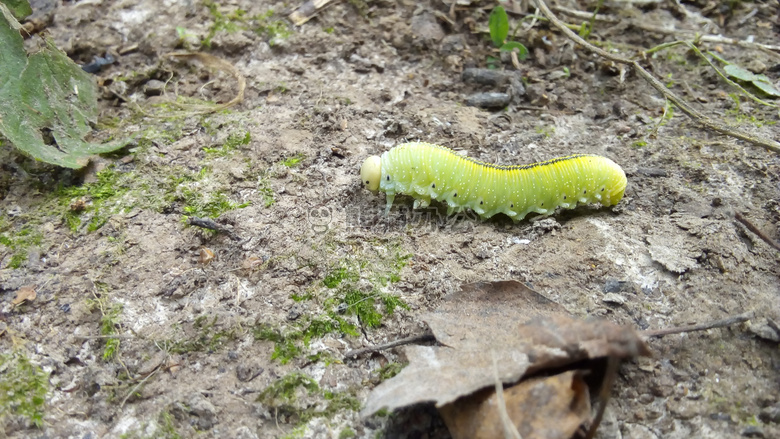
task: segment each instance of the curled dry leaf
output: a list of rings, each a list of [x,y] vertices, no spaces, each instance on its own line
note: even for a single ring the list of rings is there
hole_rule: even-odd
[[[632,329],[601,320],[582,321],[568,316],[561,306],[516,281],[470,284],[462,287],[461,291],[448,297],[438,310],[423,317],[442,346],[411,346],[405,350],[410,364],[395,377],[380,384],[369,396],[361,416],[368,416],[385,407],[391,410],[416,403],[433,402],[439,407],[494,384],[495,374],[505,384],[514,384],[524,377],[544,369],[562,367],[583,360],[607,357],[628,358],[639,355],[649,355],[648,347]],[[493,355],[497,364],[497,372],[493,367]]]
[[[264,262],[263,258],[255,256],[251,256],[247,258],[242,262],[242,268],[248,270],[253,270],[259,268]]]
[[[23,286],[18,289],[15,299],[11,302],[15,307],[25,302],[30,302],[34,300],[37,296],[34,286]]]
[[[209,264],[215,257],[215,255],[213,251],[207,248],[204,247],[200,249],[198,262],[204,265],[205,265]]]
[[[568,371],[551,377],[536,377],[525,380],[503,391],[505,404],[509,417],[523,439],[570,439],[579,427],[589,420],[591,412],[589,390],[581,374],[577,371]],[[489,439],[503,437],[502,422],[497,409],[498,399],[492,388],[480,391],[467,398],[461,398],[452,403],[443,406],[439,410],[451,434],[454,439]]]

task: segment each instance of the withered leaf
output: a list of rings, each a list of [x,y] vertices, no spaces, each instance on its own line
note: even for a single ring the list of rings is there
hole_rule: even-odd
[[[442,346],[410,346],[405,350],[410,364],[395,377],[380,384],[369,396],[361,416],[369,416],[385,406],[390,410],[417,403],[433,401],[438,407],[494,384],[496,372],[502,383],[511,384],[530,374],[543,369],[565,366],[581,360],[611,356],[623,358],[649,354],[648,348],[632,329],[601,320],[582,321],[568,316],[562,307],[515,280],[465,285],[461,291],[450,296],[437,311],[422,316]],[[493,356],[497,363],[497,372],[493,366]]]
[[[200,264],[206,265],[210,263],[215,257],[215,256],[214,252],[210,249],[205,247],[202,248],[201,248],[199,252],[199,256],[198,260]]]
[[[530,378],[503,390],[505,405],[509,416],[523,439],[570,439],[579,427],[588,421],[591,415],[589,391],[580,373],[576,371],[568,371],[554,376]],[[466,398],[460,398],[454,402],[443,406],[439,410],[451,434],[454,439],[489,439],[502,437],[502,424],[497,406],[498,400],[493,388],[480,391]]]
[[[12,305],[16,306],[21,304],[24,302],[29,302],[34,300],[37,296],[34,286],[25,286],[18,288],[16,296],[12,301]]]

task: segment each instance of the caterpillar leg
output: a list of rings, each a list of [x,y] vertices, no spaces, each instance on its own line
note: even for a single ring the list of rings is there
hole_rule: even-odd
[[[385,216],[388,216],[394,201],[395,195],[396,194],[386,193],[386,203]]]
[[[430,198],[416,198],[414,201],[413,207],[414,209],[423,208],[427,208],[430,204],[431,201]]]

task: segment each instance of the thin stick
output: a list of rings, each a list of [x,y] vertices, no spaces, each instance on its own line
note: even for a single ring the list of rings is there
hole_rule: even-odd
[[[765,242],[776,250],[780,251],[780,245],[773,240],[767,235],[746,219],[743,215],[736,211],[735,212],[735,218],[747,228]]]
[[[75,336],[76,338],[84,340],[99,339],[131,339],[137,337],[133,335],[130,335],[112,334],[114,335],[106,335],[84,336]]]
[[[153,376],[160,370],[159,364],[155,370],[145,377],[135,386],[132,389],[124,398],[120,405],[120,410],[124,406],[128,399],[143,385]]]
[[[710,34],[698,35],[694,31],[670,29],[655,26],[645,23],[634,21],[627,21],[632,26],[645,31],[691,39],[704,42],[733,45],[746,48],[762,50],[772,54],[776,57],[780,57],[777,51],[780,51],[780,46],[774,45],[757,43]],[[594,14],[584,11],[580,11],[554,5],[551,9],[562,14],[572,17],[587,20],[593,18],[597,21],[612,24],[617,24],[621,22],[620,18],[602,14]]]
[[[639,63],[605,51],[587,42],[567,27],[567,25],[555,16],[543,0],[535,0],[538,7],[551,23],[570,39],[592,52],[607,59],[617,63],[631,65],[639,75],[649,82],[651,86],[661,93],[684,113],[692,119],[705,127],[717,132],[761,146],[776,153],[780,153],[780,143],[772,140],[759,137],[754,137],[740,131],[728,128],[718,123],[701,113],[675,94],[656,78],[642,67]]]
[[[615,355],[607,357],[607,366],[602,384],[599,393],[600,405],[596,416],[591,424],[585,439],[593,439],[602,420],[611,395],[611,390],[616,379],[621,360]]]
[[[345,358],[357,357],[366,353],[389,349],[398,346],[420,342],[424,342],[435,341],[435,336],[431,333],[426,333],[428,334],[416,335],[382,344],[350,351],[345,354]]]
[[[657,337],[661,337],[667,335],[700,331],[716,328],[725,327],[744,322],[753,318],[754,314],[752,311],[724,319],[702,324],[654,330],[643,331],[638,334],[647,339]]]
[[[493,364],[494,382],[495,392],[497,400],[497,408],[502,424],[505,439],[522,439],[521,435],[512,421],[507,411],[504,395],[504,391],[502,383],[499,377],[496,357],[494,352],[491,349],[491,355]]]

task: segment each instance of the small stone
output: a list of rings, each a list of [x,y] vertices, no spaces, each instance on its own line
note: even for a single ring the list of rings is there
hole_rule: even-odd
[[[680,419],[686,420],[694,418],[700,414],[701,404],[685,400],[679,401],[671,400],[667,402],[667,407],[672,413],[676,417]]]
[[[624,305],[626,301],[626,300],[623,296],[613,293],[607,293],[601,300],[605,303],[617,305]]]
[[[780,423],[780,403],[763,408],[759,415],[759,419],[766,423]]]
[[[641,395],[640,395],[638,399],[639,402],[643,404],[648,404],[654,401],[654,397],[651,394],[645,393]]]
[[[435,44],[442,40],[445,35],[445,31],[432,14],[428,13],[423,13],[413,17],[410,22],[411,33],[415,37],[416,41],[415,42],[423,47],[434,48]]]
[[[754,322],[749,322],[748,326],[748,330],[752,333],[760,338],[770,341],[775,342],[780,342],[780,335],[772,326],[767,318],[762,318]]]
[[[760,427],[756,426],[749,426],[744,429],[743,430],[741,434],[745,437],[758,438],[765,438],[764,432],[763,431]]]
[[[605,282],[604,288],[603,289],[604,293],[615,293],[623,291],[625,286],[627,283],[626,281],[622,281],[614,278],[608,278]]]
[[[250,381],[261,373],[262,373],[263,369],[261,368],[256,368],[251,365],[242,364],[236,367],[236,375],[238,380],[244,382]]]
[[[465,102],[467,106],[471,106],[483,108],[502,108],[507,106],[510,102],[511,97],[507,93],[489,92],[484,93],[477,93],[466,98]]]
[[[757,59],[754,59],[748,63],[746,67],[748,70],[755,74],[760,74],[765,72],[767,68],[767,66],[761,61]]]
[[[158,96],[162,94],[164,90],[165,86],[164,82],[157,80],[153,79],[146,82],[143,88],[144,92],[147,96]]]
[[[252,431],[249,427],[245,426],[240,426],[242,427],[237,428],[234,435],[235,439],[258,439],[258,435]]]
[[[189,406],[190,408],[190,413],[198,417],[197,424],[200,429],[207,430],[212,428],[216,422],[216,409],[214,405],[202,396],[196,395],[190,402]]]
[[[526,94],[528,98],[533,105],[539,106],[543,106],[548,104],[550,99],[547,93],[546,89],[546,85],[542,83],[534,83],[536,84],[531,84],[526,87]]]

